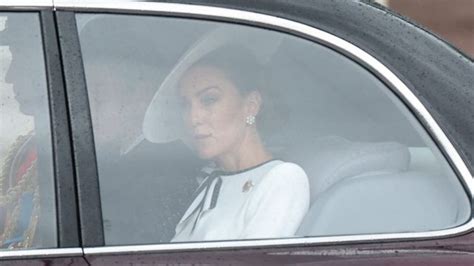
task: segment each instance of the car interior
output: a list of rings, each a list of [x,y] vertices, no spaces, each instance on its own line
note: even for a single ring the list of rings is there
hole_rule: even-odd
[[[290,39],[284,43],[271,64],[271,84],[293,89],[282,96],[289,107],[288,121],[272,139],[283,148],[283,157],[300,164],[310,177],[311,207],[297,233],[298,236],[319,236],[410,232],[419,232],[453,227],[467,221],[470,216],[469,204],[449,165],[419,123],[394,93],[365,69],[321,46]]]
[[[261,130],[266,145],[275,157],[299,164],[306,171],[310,182],[311,204],[308,212],[295,236],[299,237],[413,232],[420,232],[450,228],[466,222],[470,216],[469,200],[446,159],[400,97],[365,67],[332,49],[320,44],[286,34],[264,69],[266,84],[263,98],[269,102],[270,114]],[[152,24],[157,36],[161,29],[169,37],[156,47],[162,57],[160,74],[163,79],[183,52],[201,35],[216,26],[209,22],[191,23],[185,20],[162,19],[161,24],[151,19],[147,22]],[[183,144],[178,142],[166,144],[149,144],[181,168],[194,172],[201,163],[186,149],[182,149]],[[125,27],[121,40],[112,40],[111,43],[141,40],[155,36],[147,30],[140,33]],[[96,40],[89,40],[87,46],[83,46],[85,67],[87,73],[88,61],[94,54],[88,55],[88,49],[98,44]],[[158,234],[164,234],[158,230],[151,232],[146,232],[140,243],[152,243]],[[80,25],[90,27],[102,20],[89,16],[78,20]],[[139,228],[150,221],[136,218],[134,226]],[[100,187],[106,187],[113,179],[102,178]],[[262,31],[262,35],[281,34],[274,31]],[[116,20],[118,24],[126,23],[118,16],[110,20]],[[168,182],[173,182],[180,176],[169,176]],[[133,67],[134,61],[129,59],[123,62]],[[244,26],[228,24],[229,29]],[[128,239],[119,239],[115,242],[127,243]],[[168,153],[172,148],[183,152]],[[143,161],[152,161],[144,156]],[[156,40],[150,43],[161,43]]]

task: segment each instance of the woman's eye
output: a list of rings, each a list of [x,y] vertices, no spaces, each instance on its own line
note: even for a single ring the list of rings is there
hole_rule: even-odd
[[[214,104],[218,99],[216,96],[212,95],[204,95],[206,96],[201,97],[201,102],[204,106],[208,106]]]

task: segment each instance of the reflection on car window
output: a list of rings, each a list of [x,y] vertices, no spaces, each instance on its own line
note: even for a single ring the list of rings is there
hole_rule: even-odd
[[[106,245],[112,245],[223,240],[279,238],[308,236],[429,231],[453,227],[463,223],[470,217],[469,202],[455,175],[428,135],[406,108],[385,85],[360,65],[328,48],[287,34],[240,25],[184,19],[142,16],[78,14],[77,18],[89,96],[97,155]]]
[[[56,247],[55,199],[53,181],[51,141],[47,95],[47,89],[42,45],[40,33],[39,20],[37,14],[7,13],[0,13],[0,104],[1,108],[0,125],[0,246],[4,249]]]

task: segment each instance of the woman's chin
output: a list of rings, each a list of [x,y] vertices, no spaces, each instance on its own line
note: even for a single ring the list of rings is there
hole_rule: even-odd
[[[200,159],[209,160],[213,158],[214,157],[215,157],[214,153],[211,151],[199,149],[197,151],[198,156]]]
[[[197,155],[200,159],[206,160],[210,160],[214,158],[219,154],[216,153],[218,153],[213,146],[214,145],[198,145],[194,147],[194,149]]]

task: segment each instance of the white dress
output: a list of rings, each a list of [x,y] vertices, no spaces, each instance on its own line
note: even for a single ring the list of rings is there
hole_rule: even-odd
[[[242,171],[230,173],[220,172],[215,179],[208,176],[202,183],[207,183],[208,193],[204,187],[196,197],[176,227],[176,233],[172,242],[189,241],[252,239],[293,237],[309,207],[309,184],[307,176],[303,169],[296,164],[276,160],[272,160],[258,166]]]

